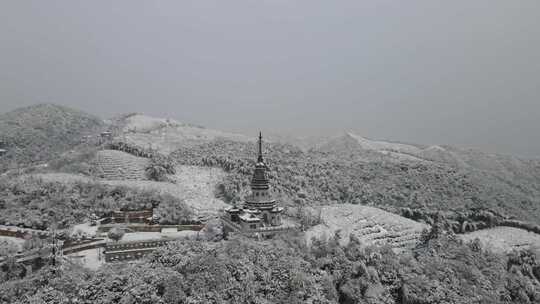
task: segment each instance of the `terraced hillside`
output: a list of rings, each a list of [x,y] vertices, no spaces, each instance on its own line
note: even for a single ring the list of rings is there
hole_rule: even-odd
[[[4,142],[7,154],[0,158],[0,172],[14,167],[27,165],[31,163],[37,163],[50,161],[62,153],[80,143],[83,136],[96,133],[105,125],[101,119],[86,113],[61,106],[46,104],[31,106],[8,112],[0,115],[0,141]]]
[[[332,238],[336,233],[340,236],[340,241],[343,245],[348,243],[350,235],[357,237],[363,244],[370,245],[389,245],[394,248],[411,248],[416,245],[423,230],[429,228],[429,226],[382,210],[377,208],[348,204],[342,204],[333,206],[325,206],[319,209],[322,223],[311,228],[306,233],[306,237],[309,242],[312,237],[319,238]]]
[[[151,161],[145,158],[133,156],[133,155],[123,152],[114,150],[102,150],[97,152],[96,157],[99,175],[104,178],[110,180],[146,180],[145,169]]]
[[[222,210],[230,206],[219,199],[215,197],[215,191],[220,181],[224,178],[225,174],[222,169],[191,166],[177,166],[176,173],[172,178],[175,183],[137,180],[94,180],[82,175],[59,173],[36,174],[31,175],[47,182],[58,182],[62,183],[79,182],[97,182],[108,185],[117,186],[122,186],[139,190],[156,191],[163,194],[168,194],[180,199],[193,210],[194,214],[200,220],[205,220],[221,214]]]

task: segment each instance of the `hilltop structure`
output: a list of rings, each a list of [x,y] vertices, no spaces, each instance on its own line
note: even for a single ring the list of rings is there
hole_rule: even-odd
[[[266,171],[267,167],[264,161],[262,153],[262,135],[260,132],[258,144],[258,156],[257,161],[251,182],[251,193],[246,199],[242,207],[234,206],[225,211],[228,213],[223,217],[223,227],[225,236],[232,232],[251,233],[258,233],[264,235],[272,234],[281,231],[286,230],[288,227],[282,223],[282,216],[283,208],[278,206],[277,202],[272,196]]]

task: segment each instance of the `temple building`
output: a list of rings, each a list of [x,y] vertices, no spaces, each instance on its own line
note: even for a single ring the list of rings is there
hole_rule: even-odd
[[[243,206],[234,206],[226,210],[226,214],[223,218],[223,227],[225,236],[232,232],[253,233],[259,233],[265,235],[271,234],[287,228],[282,222],[282,216],[283,208],[278,206],[277,202],[272,196],[267,174],[267,167],[263,160],[262,149],[262,134],[259,134],[258,149],[258,156],[251,182],[251,193],[245,200]]]

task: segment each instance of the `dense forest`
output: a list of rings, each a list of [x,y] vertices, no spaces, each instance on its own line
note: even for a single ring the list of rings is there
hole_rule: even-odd
[[[54,223],[60,229],[67,228],[73,225],[82,223],[89,220],[90,215],[95,214],[98,218],[114,210],[137,210],[154,207],[155,213],[163,224],[178,224],[192,220],[192,211],[183,201],[170,195],[120,186],[110,186],[95,182],[88,182],[74,181],[70,183],[50,182],[43,181],[38,178],[20,178],[14,179],[0,178],[0,224],[11,225],[44,230],[50,227]]]
[[[461,224],[467,221],[482,226],[489,226],[505,219],[513,219],[540,224],[540,193],[536,190],[537,185],[521,181],[503,179],[499,176],[471,168],[461,168],[444,164],[409,162],[390,162],[380,155],[367,155],[358,152],[350,151],[345,155],[312,150],[307,152],[290,145],[275,143],[265,145],[266,161],[269,168],[269,176],[279,198],[288,206],[347,203],[371,205],[418,220],[432,223],[435,215],[441,213],[449,219]],[[212,141],[189,145],[171,154],[181,164],[222,167],[229,174],[219,190],[219,194],[228,202],[240,200],[249,190],[249,180],[255,160],[255,145],[225,140]]]
[[[443,229],[444,225],[436,224],[432,230],[424,234],[422,241],[412,252],[397,255],[388,247],[366,247],[353,238],[346,247],[340,247],[336,238],[324,242],[315,240],[309,249],[300,236],[289,234],[267,241],[237,238],[219,242],[193,241],[179,241],[157,250],[144,260],[133,264],[113,264],[95,271],[87,270],[75,264],[64,263],[59,269],[47,266],[23,279],[18,278],[23,271],[14,267],[3,267],[0,288],[0,303],[268,303],[370,303],[374,304],[413,303],[540,303],[540,263],[536,251],[517,251],[505,256],[492,253],[481,248],[478,242],[464,243]]]
[[[8,153],[0,158],[0,173],[10,169],[14,169],[30,165],[41,164],[54,159],[80,143],[85,135],[97,135],[104,126],[103,121],[97,117],[77,110],[50,104],[42,104],[18,109],[0,115],[0,139]]]

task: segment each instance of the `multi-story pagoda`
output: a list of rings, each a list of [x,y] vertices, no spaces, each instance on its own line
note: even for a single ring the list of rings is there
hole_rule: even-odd
[[[226,235],[231,232],[241,232],[266,234],[287,228],[282,223],[281,217],[283,210],[272,196],[267,175],[267,167],[263,160],[262,149],[262,135],[260,132],[258,144],[258,156],[257,161],[251,182],[251,192],[244,202],[243,206],[234,206],[225,211],[228,213],[223,217],[224,231]]]

